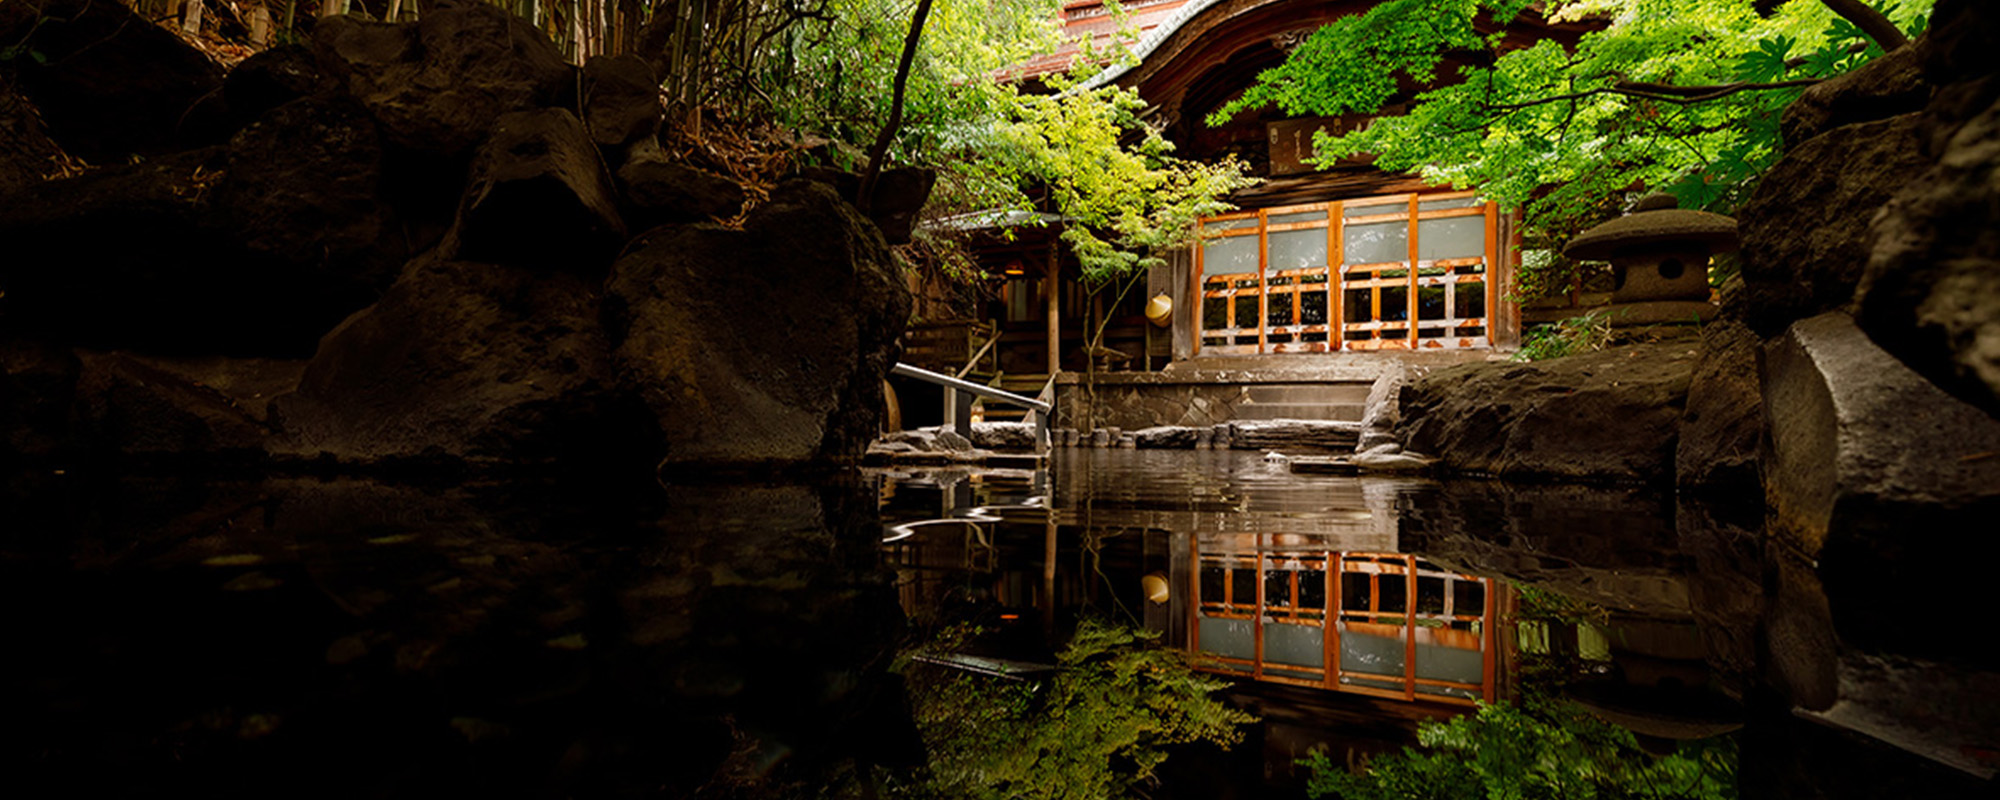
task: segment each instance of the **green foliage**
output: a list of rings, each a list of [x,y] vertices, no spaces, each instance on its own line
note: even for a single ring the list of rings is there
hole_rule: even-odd
[[[1595,719],[1572,704],[1551,703],[1525,708],[1503,703],[1480,707],[1476,715],[1420,724],[1419,740],[1424,749],[1405,748],[1402,753],[1374,758],[1363,773],[1351,773],[1316,751],[1307,757],[1309,795],[1347,800],[1379,800],[1488,798],[1495,800],[1621,800],[1625,798],[1716,800],[1735,797],[1736,754],[1733,739],[1719,738],[1683,744],[1671,755],[1656,757],[1641,751],[1629,732]]]
[[[1512,356],[1515,361],[1534,361],[1552,359],[1601,349],[1609,343],[1611,331],[1609,319],[1602,310],[1598,310],[1543,326],[1526,329],[1523,333],[1521,348]]]
[[[1606,24],[1568,49],[1549,38],[1521,48],[1503,44],[1503,27],[1528,5],[1520,0],[1387,0],[1364,13],[1342,18],[1309,36],[1283,64],[1262,74],[1257,85],[1209,118],[1218,125],[1243,110],[1274,104],[1289,114],[1376,113],[1388,104],[1408,100],[1408,110],[1339,136],[1318,135],[1315,150],[1322,166],[1355,154],[1372,154],[1381,169],[1420,171],[1428,180],[1478,189],[1504,206],[1522,210],[1527,247],[1553,248],[1606,216],[1605,199],[1642,186],[1670,191],[1688,208],[1732,209],[1779,154],[1778,115],[1809,82],[1853,69],[1881,52],[1859,30],[1816,2],[1783,3],[1770,18],[1758,17],[1748,0],[1561,0],[1547,4],[1551,19],[1595,19]],[[1887,0],[1880,10],[1911,32],[1922,28],[1932,0]],[[1548,296],[1563,282],[1528,277],[1525,297]],[[1450,75],[1437,74],[1447,53],[1469,63]],[[1435,81],[1447,84],[1407,97],[1398,87]]]
[[[1029,94],[995,76],[1058,45],[1056,0],[989,0],[979,3],[944,3],[934,6],[908,85],[904,127],[890,153],[894,162],[935,167],[941,176],[930,207],[931,216],[986,210],[1047,210],[1068,218],[1063,237],[1081,261],[1085,282],[1098,286],[1159,262],[1156,252],[1188,243],[1196,217],[1228,209],[1218,198],[1249,183],[1236,161],[1205,165],[1172,157],[1172,145],[1137,117],[1144,104],[1131,89],[1075,89],[1062,75],[1050,78],[1061,94]],[[887,93],[871,89],[890,84],[908,17],[907,9],[875,0],[831,0],[829,21],[811,23],[795,45],[783,79],[769,89],[779,123],[847,142],[870,141],[887,114]],[[1105,58],[1087,46],[1078,64],[1095,65]],[[1028,193],[1030,188],[1046,189],[1047,201],[1039,209]]]
[[[1155,646],[1153,633],[1086,620],[1058,657],[1058,672],[1037,682],[1007,681],[925,666],[908,674],[915,715],[932,757],[928,774],[892,781],[891,794],[908,797],[990,798],[1102,798],[1120,796],[1150,778],[1172,745],[1206,741],[1225,748],[1242,740],[1239,726],[1254,720],[1209,695],[1227,682],[1192,671],[1184,654]]]

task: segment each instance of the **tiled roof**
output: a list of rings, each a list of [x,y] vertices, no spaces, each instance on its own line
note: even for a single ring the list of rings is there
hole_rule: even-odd
[[[1032,59],[1005,72],[1002,79],[1015,80],[1035,78],[1067,70],[1081,51],[1080,42],[1089,37],[1099,49],[1108,49],[1121,26],[1101,0],[1077,0],[1065,4],[1063,10],[1063,44],[1056,52]],[[1122,4],[1130,26],[1140,38],[1135,50],[1142,58],[1161,39],[1201,9],[1214,4],[1218,0],[1130,0]],[[1107,79],[1102,74],[1091,82],[1095,84]]]

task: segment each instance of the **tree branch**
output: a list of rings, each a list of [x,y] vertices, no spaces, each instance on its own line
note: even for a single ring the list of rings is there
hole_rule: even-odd
[[[1678,86],[1666,84],[1624,81],[1609,86],[1551,96],[1517,103],[1490,105],[1488,109],[1496,111],[1514,111],[1546,104],[1577,100],[1596,95],[1609,94],[1653,100],[1683,105],[1718,99],[1740,92],[1770,90],[1808,86],[1818,83],[1822,79],[1796,79],[1769,83],[1738,83],[1696,86]]]
[[[869,161],[856,198],[857,205],[865,214],[872,204],[872,196],[882,163],[901,123],[907,80],[928,14],[933,0],[920,0],[906,38],[893,85],[892,104],[890,118],[881,130],[869,153]]]
[[[1859,28],[1870,38],[1883,48],[1884,52],[1892,51],[1906,44],[1909,40],[1886,16],[1860,0],[1821,0],[1822,4]]]

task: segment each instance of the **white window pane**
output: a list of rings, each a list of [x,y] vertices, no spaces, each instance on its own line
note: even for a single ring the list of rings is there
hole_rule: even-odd
[[[1345,264],[1361,264],[1405,261],[1408,257],[1408,225],[1404,220],[1346,226],[1344,234]]]
[[[1203,272],[1208,275],[1255,273],[1258,268],[1258,236],[1238,236],[1208,240],[1204,245]]]
[[[1274,232],[1269,235],[1270,243],[1269,257],[1271,270],[1282,270],[1326,266],[1327,232],[1321,228],[1295,231]]]
[[[1485,216],[1467,216],[1423,220],[1419,221],[1419,260],[1473,257],[1484,255],[1485,239]]]

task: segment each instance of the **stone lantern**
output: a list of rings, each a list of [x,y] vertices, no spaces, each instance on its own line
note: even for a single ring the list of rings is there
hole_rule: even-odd
[[[1707,268],[1711,254],[1737,249],[1737,221],[1731,217],[1707,212],[1679,209],[1675,197],[1656,193],[1641,200],[1633,213],[1597,226],[1578,235],[1564,247],[1563,254],[1576,259],[1609,261],[1614,269],[1615,287],[1611,300],[1613,309],[1625,308],[1624,319],[1613,319],[1626,324],[1685,321],[1692,315],[1706,320],[1715,310],[1709,299]]]

